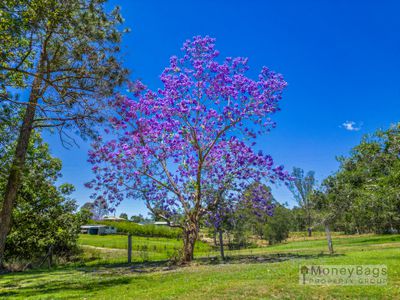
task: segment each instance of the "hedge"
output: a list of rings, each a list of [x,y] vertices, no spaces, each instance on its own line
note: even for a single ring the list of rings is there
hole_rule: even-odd
[[[181,238],[182,234],[182,230],[178,228],[172,228],[167,226],[147,224],[143,225],[136,223],[128,221],[96,221],[93,223],[99,224],[116,227],[118,233],[124,233],[128,234],[129,233],[136,236],[153,237]]]

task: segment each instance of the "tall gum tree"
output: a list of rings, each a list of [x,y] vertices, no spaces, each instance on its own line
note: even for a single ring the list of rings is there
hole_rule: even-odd
[[[88,155],[96,177],[86,185],[95,190],[93,197],[103,197],[112,203],[118,203],[125,198],[142,199],[153,214],[167,221],[170,225],[182,228],[184,245],[182,262],[190,262],[193,258],[194,245],[198,237],[200,221],[218,202],[222,193],[226,201],[236,201],[246,187],[255,182],[286,180],[288,176],[282,166],[274,167],[272,158],[261,151],[255,153],[252,148],[257,134],[263,134],[275,126],[269,117],[278,110],[278,103],[286,83],[281,76],[264,67],[255,81],[246,76],[248,69],[246,58],[228,58],[219,61],[213,38],[197,36],[183,44],[183,57],[171,57],[169,66],[161,74],[162,88],[154,92],[138,81],[131,83],[130,88],[134,98],[119,95],[112,102],[116,116],[110,119],[111,132],[107,131],[107,137],[114,138],[106,141],[100,136]],[[255,197],[253,201],[264,201],[263,197]]]
[[[313,192],[316,185],[315,175],[315,171],[309,171],[305,174],[304,170],[298,167],[294,167],[291,175],[293,179],[290,184],[289,188],[293,195],[303,212],[304,219],[307,225],[308,236],[310,237],[312,235],[313,219],[313,204],[311,198]]]
[[[60,135],[62,143],[67,146],[72,145],[74,141],[70,134],[71,130],[80,132],[83,136],[91,136],[96,123],[105,119],[102,115],[105,107],[105,100],[114,93],[115,89],[124,82],[128,71],[122,67],[119,55],[119,44],[123,32],[117,28],[123,21],[118,8],[109,13],[104,10],[104,0],[70,0],[66,1],[54,0],[3,0],[0,5],[0,94],[0,102],[18,104],[24,111],[20,126],[12,165],[3,197],[0,219],[0,265],[3,265],[3,260],[6,238],[12,223],[11,216],[18,190],[20,186],[29,142],[33,129],[52,128]]]

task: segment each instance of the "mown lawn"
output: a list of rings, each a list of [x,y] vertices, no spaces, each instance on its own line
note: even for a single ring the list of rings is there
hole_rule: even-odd
[[[51,270],[32,271],[23,273],[7,274],[0,277],[0,297],[14,299],[159,299],[328,299],[400,299],[400,235],[389,236],[363,236],[335,239],[336,254],[332,257],[323,253],[326,249],[325,240],[300,241],[259,249],[252,249],[251,253],[258,258],[272,256],[276,253],[287,253],[280,256],[281,261],[249,260],[234,259],[225,264],[215,264],[198,259],[192,266],[173,269],[144,264],[99,266],[70,267]],[[386,264],[388,268],[388,284],[384,286],[304,286],[299,284],[299,267],[305,264],[334,264],[338,265],[373,264]],[[250,249],[237,254],[250,254]],[[230,256],[237,255],[234,251]]]

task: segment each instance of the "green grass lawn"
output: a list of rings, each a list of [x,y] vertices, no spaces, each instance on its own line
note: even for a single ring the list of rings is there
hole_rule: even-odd
[[[136,263],[131,265],[85,266],[72,266],[47,270],[40,270],[2,275],[0,279],[0,298],[21,299],[357,299],[400,299],[400,235],[383,235],[379,236],[356,236],[345,238],[334,238],[336,254],[332,256],[326,254],[325,240],[298,241],[269,247],[227,252],[233,259],[223,264],[197,259],[192,266],[169,269],[164,265]],[[388,268],[388,284],[384,286],[304,286],[299,284],[298,274],[299,266],[305,264],[334,264],[338,265],[373,264],[386,264]],[[238,259],[249,254],[258,257],[275,257],[279,252],[281,261],[274,260]],[[108,238],[89,241],[82,237],[80,243],[97,247]],[[116,251],[124,251],[123,240],[115,244]],[[170,245],[179,242],[175,240]]]
[[[94,235],[80,235],[79,243],[85,250],[85,258],[90,261],[90,264],[107,263],[125,262],[127,258],[127,252],[128,240],[126,235],[106,235],[102,236]],[[132,236],[132,259],[134,262],[162,260],[169,259],[182,249],[182,239],[174,239],[154,237],[146,237]],[[196,253],[204,255],[212,251],[211,247],[207,244],[203,242],[198,242],[195,246]]]
[[[91,235],[81,235],[79,239],[79,243],[85,250],[84,259],[88,265],[116,263],[124,263],[127,259],[127,236],[121,235],[107,235],[103,236]],[[133,236],[132,241],[133,248],[132,255],[132,262],[153,261],[171,259],[182,247],[182,241],[179,239],[174,239],[150,237],[143,237]],[[225,249],[226,255],[231,256],[284,253],[307,254],[318,254],[322,252],[327,253],[326,242],[324,236],[315,236],[310,239],[288,242],[266,247],[236,250],[231,250]],[[379,247],[384,243],[387,247],[391,243],[396,243],[400,242],[400,235],[390,235],[376,236],[366,235],[364,236],[339,236],[334,239],[334,248],[343,250],[349,247],[357,247],[367,245],[371,245],[371,247]],[[204,242],[197,242],[195,248],[195,258],[214,257],[219,256],[219,251],[214,249]]]

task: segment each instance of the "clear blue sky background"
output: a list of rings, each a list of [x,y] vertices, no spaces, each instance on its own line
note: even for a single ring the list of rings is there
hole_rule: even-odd
[[[108,6],[120,5],[127,26],[133,30],[125,37],[123,50],[126,64],[132,71],[132,79],[139,78],[151,87],[160,87],[159,75],[168,62],[171,55],[178,54],[184,40],[195,35],[209,35],[217,39],[217,47],[223,56],[248,56],[253,76],[265,65],[283,74],[289,84],[282,102],[282,111],[274,116],[279,126],[268,135],[260,138],[257,146],[273,156],[276,161],[289,169],[296,165],[307,170],[315,170],[319,181],[337,169],[335,156],[345,154],[360,141],[361,136],[400,120],[400,1],[225,1],[221,0],[183,1],[120,0],[111,2]],[[80,141],[80,149],[64,150],[55,136],[47,136],[53,154],[63,160],[63,177],[61,181],[73,183],[77,190],[74,196],[81,205],[88,200],[91,192],[82,185],[92,177],[87,160],[88,144]],[[128,199],[118,207],[117,213],[124,211],[129,215],[147,212],[142,203]],[[283,187],[274,189],[275,197],[281,202],[288,202],[290,207],[295,204],[288,191]],[[343,125],[346,121],[356,122],[352,124]]]

